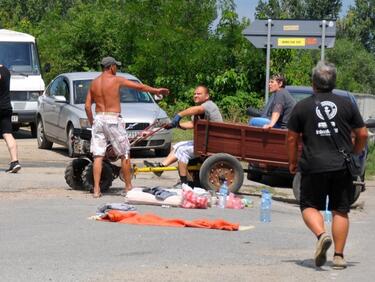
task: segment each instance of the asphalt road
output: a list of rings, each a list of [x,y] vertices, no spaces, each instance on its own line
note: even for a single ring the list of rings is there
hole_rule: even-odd
[[[246,181],[240,192],[250,195],[254,202],[254,207],[238,210],[212,208],[205,210],[193,210],[147,206],[136,206],[140,213],[149,212],[166,217],[188,219],[206,218],[211,219],[222,218],[231,222],[255,226],[251,230],[234,232],[185,228],[139,226],[100,222],[87,219],[95,213],[97,207],[104,203],[122,202],[123,198],[118,195],[124,184],[116,179],[110,192],[100,199],[93,199],[90,193],[68,189],[63,176],[65,167],[70,160],[63,148],[57,146],[50,151],[36,149],[36,141],[23,133],[17,135],[22,169],[17,175],[4,173],[9,157],[3,142],[0,148],[0,281],[302,281],[354,281],[373,281],[375,257],[374,234],[375,181],[367,182],[367,191],[360,196],[361,208],[351,211],[351,230],[345,255],[350,267],[339,272],[330,268],[333,249],[329,250],[329,263],[320,269],[315,269],[312,258],[315,246],[315,239],[302,222],[297,204],[273,200],[271,223],[259,223],[259,199],[254,192],[261,184]],[[173,185],[177,179],[176,172],[166,172],[159,178],[150,173],[139,174],[134,181],[134,186]],[[282,198],[291,198],[291,188],[273,189]],[[152,158],[152,154],[134,156],[133,161],[140,165],[145,157]]]

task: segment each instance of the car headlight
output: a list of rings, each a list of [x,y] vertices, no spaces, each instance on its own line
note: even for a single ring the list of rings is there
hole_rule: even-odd
[[[167,117],[163,118],[160,118],[156,120],[157,122],[157,126],[161,127],[162,126],[166,124],[168,124],[172,121]]]
[[[80,118],[79,120],[81,128],[87,128],[91,127],[91,126],[87,118]]]

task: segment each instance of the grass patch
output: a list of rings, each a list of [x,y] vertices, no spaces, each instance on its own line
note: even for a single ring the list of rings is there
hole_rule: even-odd
[[[189,130],[173,129],[172,132],[172,142],[174,143],[182,141],[193,140],[193,130]]]

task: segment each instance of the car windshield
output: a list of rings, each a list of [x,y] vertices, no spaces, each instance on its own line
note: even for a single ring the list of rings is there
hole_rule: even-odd
[[[152,96],[148,93],[135,90],[124,87],[121,87],[120,92],[120,103],[154,103]],[[87,93],[92,81],[93,80],[73,80],[74,100],[74,104],[84,104],[85,102]],[[133,81],[136,82],[138,81]]]
[[[30,42],[0,42],[0,62],[6,66],[12,74],[29,75],[40,75],[40,67],[36,47],[34,43]]]

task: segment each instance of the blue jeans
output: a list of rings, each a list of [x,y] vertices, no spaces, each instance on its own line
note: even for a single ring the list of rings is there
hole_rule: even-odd
[[[259,127],[263,127],[263,126],[268,124],[272,121],[270,119],[261,117],[254,117],[249,120],[249,124],[250,126]],[[281,128],[280,124],[278,123],[277,123],[272,127],[275,128]]]
[[[266,118],[258,117],[254,117],[249,120],[249,125],[252,126],[259,127],[263,127],[265,125],[269,124],[271,122],[270,119]]]

